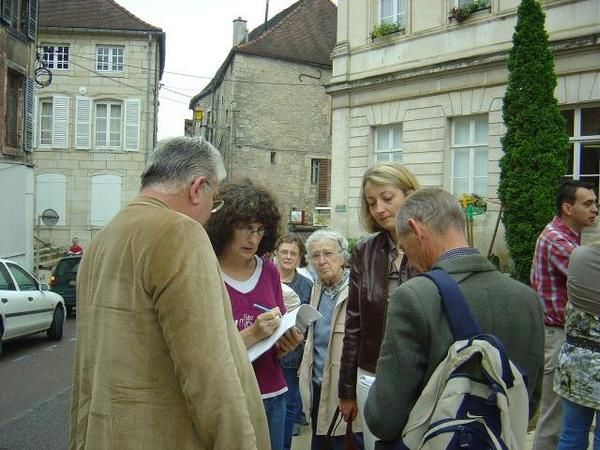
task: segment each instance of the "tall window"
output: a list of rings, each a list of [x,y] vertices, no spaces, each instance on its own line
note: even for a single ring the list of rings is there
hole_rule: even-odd
[[[23,84],[24,77],[20,74],[11,70],[7,70],[7,77],[6,104],[6,129],[5,140],[6,144],[17,147],[21,143],[22,135],[21,129],[22,125],[23,95]]]
[[[404,27],[406,24],[407,4],[406,0],[380,0],[380,24],[389,23],[397,23]]]
[[[392,125],[388,125],[376,127],[375,130],[374,156],[375,162],[400,161],[402,160],[402,126],[399,124],[394,124]]]
[[[457,195],[464,193],[475,193],[487,197],[488,177],[488,119],[486,115],[478,116],[461,117],[453,119],[452,124],[453,182],[452,192]]]
[[[120,46],[97,46],[96,66],[96,70],[101,71],[123,71],[124,57],[124,47]]]
[[[311,183],[317,185],[317,206],[329,206],[330,200],[330,161],[327,159],[311,159]]]
[[[105,226],[110,220],[119,210],[121,206],[121,178],[114,175],[98,175],[92,177],[91,190],[91,226]]]
[[[590,182],[594,184],[597,192],[600,184],[600,106],[589,106],[580,108],[568,109],[561,111],[566,120],[567,131],[569,136],[570,146],[567,177],[575,179]]]
[[[60,46],[43,45],[43,60],[46,64],[49,69],[61,70],[65,70],[69,69],[69,46],[66,45]]]
[[[40,107],[39,109],[40,113],[39,122],[40,126],[39,133],[39,141],[40,145],[52,145],[53,114],[52,115],[53,104],[52,99],[45,99],[40,101]]]
[[[120,102],[99,102],[95,104],[95,146],[102,148],[121,148],[122,124],[122,107]]]
[[[37,127],[38,137],[38,144],[41,146],[51,146],[55,148],[68,148],[69,140],[69,107],[70,99],[66,96],[57,95],[47,98],[43,98],[39,100],[38,107]]]

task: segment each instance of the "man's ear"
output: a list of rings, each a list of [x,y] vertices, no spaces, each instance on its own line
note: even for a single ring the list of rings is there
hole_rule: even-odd
[[[413,218],[409,218],[408,221],[408,225],[411,231],[418,239],[420,242],[422,239],[422,228],[421,230],[422,224],[418,221]]]
[[[569,217],[572,216],[573,211],[573,207],[574,205],[569,203],[569,202],[566,201],[562,203],[562,209],[561,207],[562,215]]]
[[[205,188],[206,181],[206,177],[202,176],[198,176],[192,183],[188,191],[190,200],[193,205],[198,205],[201,199],[202,192]]]

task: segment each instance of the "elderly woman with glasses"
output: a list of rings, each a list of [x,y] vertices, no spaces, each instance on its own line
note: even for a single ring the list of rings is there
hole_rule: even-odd
[[[243,341],[247,348],[271,335],[279,327],[281,314],[286,313],[278,268],[271,262],[260,257],[272,249],[277,239],[281,217],[275,199],[268,191],[247,179],[241,182],[225,184],[219,193],[224,205],[207,222],[206,229],[218,259],[225,284],[231,300],[232,312]],[[276,346],[259,357],[253,363],[268,421],[272,449],[283,450],[286,409],[285,395],[287,388],[279,357],[292,350],[303,338],[295,329],[291,329],[279,341]]]
[[[312,433],[311,450],[318,450],[324,447],[326,435],[338,405],[338,386],[340,362],[343,342],[348,291],[349,270],[343,266],[347,256],[348,242],[338,232],[328,229],[321,229],[310,235],[306,242],[307,252],[310,263],[317,273],[317,280],[312,292],[311,303],[323,316],[310,327],[307,338],[300,370],[300,388],[306,416],[311,418]],[[333,441],[333,450],[343,449],[347,423],[342,423],[337,427]],[[353,425],[353,431],[361,431],[357,420]]]

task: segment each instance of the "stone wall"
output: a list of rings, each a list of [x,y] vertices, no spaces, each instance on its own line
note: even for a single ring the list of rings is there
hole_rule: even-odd
[[[288,220],[291,209],[305,210],[307,223],[311,223],[317,196],[317,185],[311,183],[311,159],[330,158],[331,149],[330,126],[330,98],[326,95],[324,85],[329,81],[330,71],[301,64],[236,53],[224,80],[214,94],[210,94],[201,100],[207,111],[211,108],[215,118],[213,142],[224,155],[229,181],[246,177],[263,184],[275,193],[280,201],[284,223]]]

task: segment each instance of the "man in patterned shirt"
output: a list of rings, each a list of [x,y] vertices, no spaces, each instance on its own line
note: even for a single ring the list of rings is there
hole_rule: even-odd
[[[573,250],[580,245],[582,230],[593,223],[598,213],[597,199],[591,184],[574,180],[567,180],[560,185],[556,199],[556,216],[544,229],[537,241],[531,272],[531,287],[537,291],[542,299],[545,307],[545,364],[542,397],[533,450],[555,449],[558,442],[562,418],[560,397],[553,392],[553,380],[558,361],[558,354],[565,337],[564,327],[565,309],[567,298],[566,282],[569,259]]]

